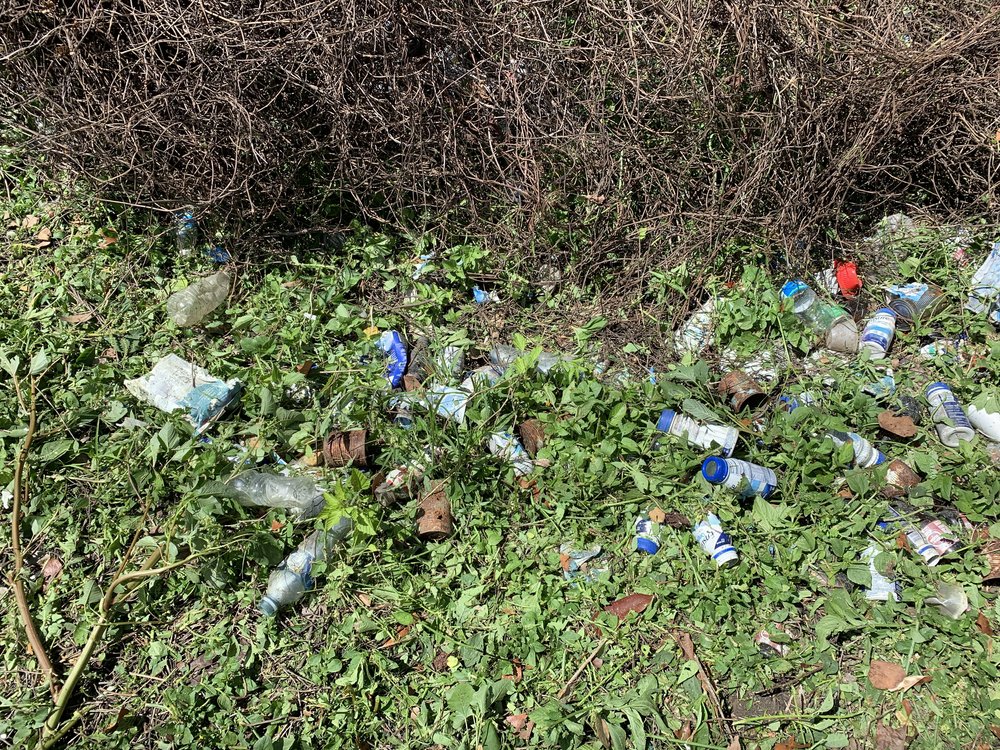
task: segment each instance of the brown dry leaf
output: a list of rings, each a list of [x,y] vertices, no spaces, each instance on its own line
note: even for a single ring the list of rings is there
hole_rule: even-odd
[[[36,237],[40,242],[47,243],[51,240],[52,236],[52,230],[47,227],[43,227],[37,233]]]
[[[399,643],[407,636],[410,631],[410,626],[403,626],[398,629],[396,634],[385,641],[380,647],[380,649],[385,649],[393,647]]]
[[[891,690],[901,683],[906,677],[906,673],[902,666],[897,664],[878,660],[873,660],[870,664],[868,676],[869,680],[874,687],[881,690]]]
[[[412,706],[410,710],[410,717],[412,721],[417,721],[420,716],[420,708],[416,706]]]
[[[372,603],[370,596],[364,593],[360,593],[356,596],[362,604],[366,607],[371,607]]]
[[[284,526],[284,524],[276,519],[273,519],[271,525],[271,531],[276,532],[280,531]]]
[[[659,524],[663,524],[666,519],[666,514],[660,507],[655,507],[649,511],[648,516],[650,520],[654,523]]]
[[[984,613],[980,611],[976,620],[976,624],[978,628],[983,634],[991,636],[994,634],[991,623]]]
[[[646,609],[653,599],[653,595],[643,594],[633,594],[624,597],[606,606],[604,611],[614,615],[620,619],[624,619],[630,612],[640,613]]]
[[[127,710],[125,706],[121,706],[118,711],[116,717],[109,722],[103,729],[103,732],[108,733],[112,732],[118,728],[124,718],[127,714]]]
[[[527,741],[531,736],[535,723],[528,720],[528,714],[515,714],[506,717],[506,721],[517,733],[518,738]]]
[[[994,725],[990,725],[989,729],[996,738],[1000,739],[1000,726]]]
[[[32,228],[38,225],[40,221],[36,215],[30,214],[23,218],[21,225],[23,228],[28,229]]]
[[[742,750],[742,746],[741,741],[739,736],[734,736],[733,738],[727,747],[727,750]]]
[[[892,728],[880,721],[876,729],[875,744],[876,750],[905,750],[909,743],[907,737],[907,731],[905,727]]]
[[[674,511],[665,513],[663,524],[672,528],[679,529],[689,529],[692,525],[689,519],[684,514]]]
[[[80,324],[91,320],[94,316],[93,312],[84,312],[71,315],[63,316],[62,321],[73,324]]]
[[[608,724],[602,717],[596,717],[594,724],[595,733],[598,739],[604,748],[610,749],[612,745]]]
[[[778,743],[774,746],[774,750],[800,750],[809,746],[798,743],[793,735],[785,742]]]
[[[911,417],[904,415],[896,415],[890,410],[886,410],[879,414],[878,419],[879,426],[888,433],[904,439],[914,437],[917,433],[917,428]]]
[[[523,664],[520,659],[514,657],[511,661],[513,670],[513,674],[503,674],[502,679],[513,681],[515,684],[521,681],[526,667]]]
[[[902,707],[907,717],[909,717],[912,713],[913,707],[911,701],[908,699],[902,699]]]
[[[56,556],[51,554],[42,559],[41,572],[44,579],[43,589],[47,587],[50,582],[60,574],[63,569],[63,562]]]
[[[102,238],[99,244],[99,248],[106,248],[118,242],[118,234],[113,230],[104,230],[100,233]]]
[[[691,723],[686,721],[679,729],[674,731],[674,738],[681,740],[690,740],[693,734]]]
[[[432,668],[438,672],[444,672],[449,671],[448,660],[450,655],[443,651],[442,651],[437,654],[432,662]]]
[[[854,494],[849,487],[845,487],[838,491],[837,494],[841,498],[849,500],[854,498]]]
[[[908,548],[908,543],[906,535],[904,532],[900,531],[896,539],[896,548],[902,550]]]
[[[296,372],[304,375],[308,374],[311,370],[313,366],[313,361],[309,360],[305,360],[304,362],[295,367]]]
[[[983,553],[986,558],[990,568],[989,572],[983,577],[983,581],[992,581],[1000,578],[1000,540],[990,540],[983,548]]]
[[[919,684],[924,684],[930,682],[931,678],[927,676],[917,675],[910,675],[903,678],[896,686],[889,689],[889,692],[897,692],[902,693]]]

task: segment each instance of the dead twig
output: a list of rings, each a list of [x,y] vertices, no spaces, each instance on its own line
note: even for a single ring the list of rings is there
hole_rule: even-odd
[[[707,670],[697,655],[690,634],[680,631],[673,634],[685,658],[696,663],[698,668],[697,677],[714,710],[717,719],[727,739],[731,742],[735,736],[724,708]]]
[[[608,639],[604,637],[582,663],[562,688],[556,695],[557,700],[563,700],[582,675],[586,668],[598,655],[607,643]]]

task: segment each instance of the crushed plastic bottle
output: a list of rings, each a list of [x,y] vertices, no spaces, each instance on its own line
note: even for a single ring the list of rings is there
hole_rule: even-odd
[[[953,394],[948,385],[942,382],[936,382],[928,385],[926,389],[926,395],[930,408],[932,420],[939,438],[943,444],[949,447],[958,447],[961,441],[973,441],[975,437],[975,432],[961,405]]]
[[[724,531],[720,519],[714,514],[708,514],[706,518],[695,525],[693,531],[695,539],[706,554],[708,554],[719,568],[732,567],[738,563],[738,554],[733,545],[729,534]]]
[[[739,435],[737,428],[711,424],[702,424],[683,414],[670,409],[664,409],[661,414],[656,426],[659,431],[681,438],[699,447],[706,449],[719,449],[724,457],[731,457]]]
[[[179,255],[186,256],[192,252],[197,243],[198,237],[198,228],[193,206],[187,206],[175,213],[174,217],[175,221],[176,242]]]
[[[342,516],[330,530],[317,529],[310,533],[296,549],[269,576],[267,590],[258,605],[259,610],[267,616],[274,616],[280,608],[294,603],[301,599],[306,592],[314,588],[312,569],[315,563],[325,561],[333,547],[348,536],[353,529],[353,521],[349,516]]]
[[[714,327],[713,317],[716,310],[716,302],[714,298],[710,298],[695,310],[682,327],[676,333],[674,339],[675,345],[679,353],[685,353],[698,354],[713,343],[714,337],[713,331]]]
[[[316,517],[326,504],[323,492],[311,478],[303,476],[288,476],[251,470],[243,472],[232,479],[226,484],[236,492],[236,498],[243,506],[282,508],[292,511],[297,520],[306,520]]]
[[[720,484],[739,491],[740,496],[749,497],[758,495],[765,499],[776,490],[778,483],[776,474],[769,468],[738,459],[719,457],[710,457],[705,459],[702,465],[702,476],[711,483]]]
[[[945,616],[957,621],[970,607],[968,597],[963,587],[957,583],[942,582],[937,585],[935,596],[926,598],[924,603],[935,605]]]
[[[231,275],[224,270],[196,282],[170,296],[166,303],[167,313],[176,325],[184,327],[197,325],[224,302],[228,296],[231,283]]]
[[[857,433],[836,431],[831,430],[826,434],[839,446],[849,443],[853,444],[853,462],[857,468],[864,469],[879,465],[887,461],[887,457],[866,439]]]
[[[523,352],[510,345],[499,345],[490,351],[489,357],[492,364],[499,372],[504,373],[520,358],[527,356],[531,352]],[[550,370],[566,358],[542,351],[538,356],[535,366],[537,371],[546,375]]]
[[[814,291],[801,280],[790,280],[782,288],[779,295],[789,303],[793,313],[816,333],[824,336],[827,348],[838,352],[852,353],[857,351],[859,339],[857,325],[848,313],[840,306],[820,300]]]
[[[491,434],[488,441],[488,449],[494,455],[503,459],[512,465],[515,476],[521,477],[531,473],[534,468],[534,464],[527,452],[514,435],[509,432],[503,431]]]
[[[990,252],[981,266],[972,277],[971,282],[972,290],[964,308],[977,315],[986,315],[993,325],[1000,326],[1000,240],[993,244]]]
[[[868,351],[872,359],[881,359],[885,357],[892,342],[894,336],[896,324],[896,313],[889,307],[879,309],[867,323],[864,328],[860,338],[859,351]]]

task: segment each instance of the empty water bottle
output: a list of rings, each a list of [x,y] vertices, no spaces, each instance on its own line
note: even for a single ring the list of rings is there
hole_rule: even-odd
[[[197,282],[171,295],[166,304],[167,312],[176,325],[184,327],[196,325],[224,302],[229,293],[231,278],[227,272],[222,271]]]
[[[884,463],[888,458],[866,439],[857,433],[836,431],[831,431],[826,434],[839,446],[849,443],[853,445],[854,456],[853,461],[857,468],[869,468]]]
[[[931,416],[940,440],[945,445],[951,447],[958,447],[961,441],[973,441],[975,437],[975,432],[961,405],[953,394],[948,385],[942,382],[937,382],[928,385],[926,389],[926,396],[930,406]]]
[[[267,589],[258,606],[261,612],[268,616],[273,616],[279,608],[292,604],[301,599],[305,592],[314,589],[314,580],[312,574],[313,565],[318,562],[324,562],[335,544],[346,538],[353,529],[353,520],[345,515],[329,530],[318,529],[309,534],[294,552],[289,555],[269,576]]]
[[[820,300],[814,291],[801,280],[790,280],[781,288],[780,296],[789,301],[793,313],[816,333],[825,336],[826,346],[831,350],[850,353],[858,350],[858,327],[848,313],[840,306]]]
[[[702,465],[702,475],[709,482],[715,484],[721,484],[729,488],[738,490],[741,496],[748,497],[759,495],[764,498],[768,497],[776,490],[778,481],[774,472],[769,468],[738,459],[729,459],[721,457],[710,457],[705,459]]]
[[[181,256],[189,255],[192,251],[197,243],[198,233],[197,222],[194,213],[194,207],[188,206],[175,213],[175,220],[176,240],[178,252]]]
[[[311,478],[302,476],[288,476],[273,474],[253,470],[241,473],[228,482],[228,486],[236,491],[236,498],[241,505],[289,509],[300,520],[313,518],[323,509],[325,502],[323,492]]]
[[[731,456],[737,442],[739,433],[736,428],[713,424],[702,424],[687,416],[670,409],[664,409],[657,424],[657,430],[686,439],[686,441],[705,449],[719,448],[725,457]]]

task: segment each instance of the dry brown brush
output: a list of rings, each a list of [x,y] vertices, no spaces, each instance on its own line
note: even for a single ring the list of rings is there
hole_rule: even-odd
[[[28,139],[29,149],[90,178],[111,199],[167,210],[191,202],[221,218],[291,231],[328,227],[358,211],[371,221],[475,238],[516,258],[551,255],[592,279],[616,279],[685,257],[704,258],[735,238],[766,237],[788,251],[809,246],[825,229],[914,199],[935,210],[994,207],[1000,94],[1000,7],[994,1],[646,0],[434,0],[227,0],[5,0],[0,16],[0,110]]]

